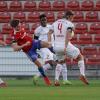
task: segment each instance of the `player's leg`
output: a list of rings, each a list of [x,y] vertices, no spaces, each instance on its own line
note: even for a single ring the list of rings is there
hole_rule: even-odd
[[[33,44],[33,45],[29,52],[27,54],[29,58],[33,61],[38,68],[39,71],[43,77],[46,84],[49,85],[51,84],[50,80],[48,78],[45,73],[42,65],[38,59],[38,56],[36,51],[37,49],[41,49],[42,45],[41,47],[41,41],[37,41],[39,40],[35,41],[34,39]]]
[[[45,72],[46,71],[52,67],[53,57],[53,55],[48,48],[42,48],[41,50],[40,48],[40,53],[39,53],[42,59],[42,64],[44,62],[43,68]],[[38,78],[42,75],[40,73],[36,73],[33,78],[34,85],[35,84],[37,84]]]
[[[48,42],[42,41],[40,41],[41,48],[52,48],[52,44]]]
[[[59,62],[56,66],[55,71],[55,86],[60,86],[59,79],[62,69],[62,66]]]
[[[51,85],[51,83],[47,76],[46,75],[42,66],[40,62],[38,61],[40,60],[35,60],[34,62],[38,67],[39,72],[40,72],[43,77],[45,82],[47,85]]]
[[[86,84],[90,84],[89,83],[85,76],[85,67],[83,54],[82,56],[81,53],[80,53],[77,58],[78,60],[78,66],[80,70],[80,80]]]
[[[67,67],[66,63],[63,63],[62,66],[62,70],[63,82],[64,85],[71,85],[72,83],[68,80],[67,76],[68,78],[67,73]]]
[[[7,87],[7,85],[0,77],[0,88],[3,87]]]
[[[78,66],[80,70],[80,76],[81,78],[80,77],[81,81],[83,81],[85,84],[88,84],[88,82],[85,76],[85,68],[84,59],[80,52],[80,50],[70,43],[69,43],[67,47],[67,52],[66,50],[67,56],[68,56],[74,59],[78,59]],[[83,79],[84,80],[82,80],[82,79]]]

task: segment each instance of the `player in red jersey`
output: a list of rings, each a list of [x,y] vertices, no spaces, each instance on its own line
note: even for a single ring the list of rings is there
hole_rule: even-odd
[[[32,61],[33,62],[37,65],[39,71],[43,77],[45,82],[47,85],[51,85],[51,83],[47,76],[46,75],[43,69],[42,65],[39,61],[38,59],[38,55],[36,50],[38,49],[45,48],[50,48],[51,46],[52,45],[47,42],[42,41],[38,40],[33,40],[33,38],[28,35],[23,27],[21,27],[21,22],[20,24],[19,20],[12,20],[10,23],[10,24],[13,29],[12,35],[13,39],[12,48],[15,50],[13,51],[18,51],[23,50],[23,53],[24,51],[27,55]]]
[[[7,87],[7,85],[0,77],[0,88],[5,87]],[[0,45],[6,46],[6,43],[4,41],[0,40]]]

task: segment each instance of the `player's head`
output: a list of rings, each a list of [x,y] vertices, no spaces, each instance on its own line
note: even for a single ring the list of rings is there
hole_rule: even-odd
[[[38,17],[40,18],[40,22],[43,27],[46,27],[47,22],[47,18],[45,14],[42,14]]]
[[[14,30],[19,30],[20,26],[20,21],[16,19],[12,20],[11,20],[10,24],[12,28],[16,29]]]
[[[73,12],[71,10],[67,10],[66,12],[65,10],[64,18],[66,18],[68,20],[72,21],[74,16]]]

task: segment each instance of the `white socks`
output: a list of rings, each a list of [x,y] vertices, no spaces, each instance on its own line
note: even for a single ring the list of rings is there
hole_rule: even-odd
[[[65,63],[63,64],[57,64],[55,71],[55,80],[58,80],[59,81],[60,74],[62,74],[63,80],[67,80],[67,68]]]
[[[67,81],[67,67],[66,63],[62,64],[63,67],[62,68],[62,74],[64,82],[66,79]]]
[[[61,64],[57,64],[55,70],[55,80],[58,80],[59,82],[59,77],[62,70],[62,65]]]
[[[4,82],[0,77],[0,84]]]
[[[79,62],[78,60],[78,66],[80,70],[80,74],[84,76],[85,76],[85,67],[84,60],[80,60]]]

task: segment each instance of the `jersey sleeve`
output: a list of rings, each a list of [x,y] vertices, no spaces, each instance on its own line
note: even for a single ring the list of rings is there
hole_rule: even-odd
[[[38,28],[36,28],[34,32],[34,35],[39,37],[40,35],[40,29]]]
[[[67,30],[69,31],[73,31],[74,29],[74,24],[70,22],[69,22],[67,26]]]

